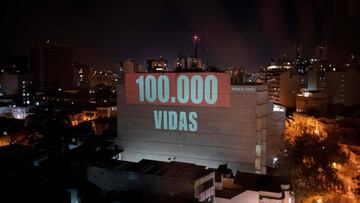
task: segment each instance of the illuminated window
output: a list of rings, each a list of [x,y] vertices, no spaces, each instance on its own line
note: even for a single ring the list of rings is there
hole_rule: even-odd
[[[285,107],[284,107],[280,105],[274,104],[273,109],[274,112],[285,112]]]
[[[261,156],[261,145],[257,144],[256,147],[256,156],[259,157]]]

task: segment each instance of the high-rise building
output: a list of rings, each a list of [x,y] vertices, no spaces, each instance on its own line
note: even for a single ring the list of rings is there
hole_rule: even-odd
[[[352,106],[360,104],[360,97],[358,93],[358,89],[353,87],[360,87],[360,70],[358,65],[349,62],[347,63],[342,62],[340,63],[332,63],[325,61],[318,61],[311,65],[310,69],[307,75],[308,78],[307,83],[307,91],[324,91],[327,95],[327,102],[330,104],[342,104],[345,106]]]
[[[70,48],[66,46],[62,45],[53,44],[48,41],[46,43],[42,44],[33,51],[33,55],[32,59],[35,78],[36,81],[39,82],[42,87],[46,89],[51,88],[55,88],[70,89],[75,86],[74,81],[74,75],[75,73],[73,65],[73,54]]]
[[[339,66],[338,65],[332,64],[327,61],[322,61],[315,59],[314,59],[309,67],[307,74],[306,73],[307,78],[306,82],[307,84],[305,88],[309,91],[318,90],[325,90],[326,83],[325,78],[325,73],[328,71],[332,71],[334,67],[335,69]]]
[[[334,68],[330,71],[325,72],[325,90],[328,95],[328,100],[330,104],[341,104],[345,106],[351,106],[360,105],[360,96],[358,87],[360,87],[360,68],[354,67],[349,64],[345,69],[338,68]]]

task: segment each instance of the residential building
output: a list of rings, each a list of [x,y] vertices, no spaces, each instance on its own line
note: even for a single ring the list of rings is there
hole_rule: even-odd
[[[291,191],[290,182],[289,178],[277,176],[264,175],[260,174],[243,173],[237,172],[235,176],[231,176],[227,177],[226,175],[217,173],[216,176],[216,199],[215,199],[217,203],[261,203],[295,203],[295,194]]]

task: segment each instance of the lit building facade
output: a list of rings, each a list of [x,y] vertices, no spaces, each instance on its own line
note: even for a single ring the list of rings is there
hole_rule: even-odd
[[[267,125],[267,151],[266,149],[267,157],[267,166],[275,167],[278,163],[279,158],[282,156],[283,148],[284,150],[285,140],[284,136],[285,134],[286,110],[287,109],[283,106],[279,105],[280,104],[269,103],[268,112]]]
[[[295,108],[295,101],[297,93],[300,91],[300,75],[297,74],[295,70],[291,69],[286,69],[280,68],[282,69],[270,69],[263,71],[262,76],[263,80],[269,87],[269,92],[268,96],[270,101],[284,106],[290,108]]]
[[[264,82],[264,83],[268,84],[269,92],[268,96],[270,101],[274,103],[282,105],[289,108],[295,108],[295,104],[296,94],[299,92],[301,83],[301,77],[297,71],[293,67],[292,63],[286,60],[280,60],[276,62],[272,62],[267,68],[263,70],[261,74],[260,81]]]
[[[179,161],[198,164],[216,168],[218,165],[228,163],[230,168],[243,171],[261,173],[266,173],[266,163],[275,156],[273,152],[268,158],[267,147],[280,146],[275,143],[268,144],[268,115],[273,112],[273,108],[269,108],[267,85],[230,85],[230,78],[228,74],[206,72],[204,73],[169,73],[165,75],[169,77],[181,78],[188,77],[207,77],[215,75],[220,79],[226,81],[218,92],[221,97],[215,104],[207,105],[202,103],[198,106],[193,104],[180,104],[175,102],[175,97],[169,104],[159,103],[155,104],[132,101],[142,96],[137,92],[132,92],[131,85],[126,82],[134,83],[143,77],[159,77],[164,75],[148,74],[143,75],[137,74],[130,76],[139,78],[126,80],[124,84],[118,84],[118,137],[113,141],[124,151],[122,156],[124,160],[137,162],[142,159],[150,159],[164,161],[175,158]],[[219,101],[228,99],[227,103],[217,107]],[[281,132],[281,123],[279,127],[273,126],[275,131]],[[281,114],[285,115],[285,111],[281,107]],[[276,122],[283,122],[283,118],[279,118]],[[178,124],[172,124],[177,117]],[[163,119],[171,119],[172,119],[163,123]],[[174,94],[172,89],[170,95]],[[185,125],[183,121],[189,122]]]

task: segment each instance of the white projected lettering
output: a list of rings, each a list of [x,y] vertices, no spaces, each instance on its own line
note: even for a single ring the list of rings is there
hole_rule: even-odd
[[[169,80],[167,76],[161,75],[158,79],[158,98],[161,103],[167,103],[169,99]]]
[[[156,87],[156,78],[154,76],[150,75],[146,77],[145,82],[145,99],[149,102],[154,102],[156,99],[157,94]]]
[[[210,75],[205,78],[205,87],[208,87],[206,88],[205,89],[205,99],[206,103],[211,104],[215,104],[217,100],[218,92],[218,82],[217,78],[213,75]],[[211,87],[211,93],[210,90],[210,85]]]
[[[197,75],[196,75],[191,78],[192,89],[191,92],[191,99],[193,103],[198,104],[202,102],[203,98],[203,81],[201,76]]]
[[[167,111],[155,110],[153,111],[154,115],[154,119],[155,127],[156,129],[169,130],[174,130],[185,131],[196,132],[198,128],[197,117],[198,119],[197,113],[195,112],[189,112],[189,113],[181,111],[182,112],[171,111]]]
[[[125,76],[126,103],[133,105],[148,105],[145,110],[151,114],[150,119],[153,119],[152,129],[185,132],[198,132],[201,126],[200,121],[201,117],[200,112],[196,109],[209,107],[214,108],[222,108],[230,106],[230,76],[226,73],[204,72],[196,72],[182,73],[167,72],[163,73],[127,73]],[[150,118],[147,114],[145,119]],[[182,106],[185,108],[178,108]]]
[[[136,84],[138,84],[139,88],[139,100],[140,102],[144,102],[144,76],[142,75],[136,80]]]
[[[218,78],[214,75],[208,75],[204,78],[203,76],[199,75],[195,75],[191,76],[187,75],[181,75],[177,78],[175,91],[170,95],[171,84],[167,75],[162,75],[156,78],[155,75],[141,75],[136,79],[136,83],[138,87],[139,102],[154,103],[168,103],[173,104],[177,103],[182,104],[186,104],[190,103],[199,105],[205,102],[205,104],[212,105],[216,104],[218,97]]]
[[[178,101],[183,104],[186,104],[188,102],[189,98],[189,80],[187,76],[186,75],[182,75],[178,77],[177,84],[177,91]]]

